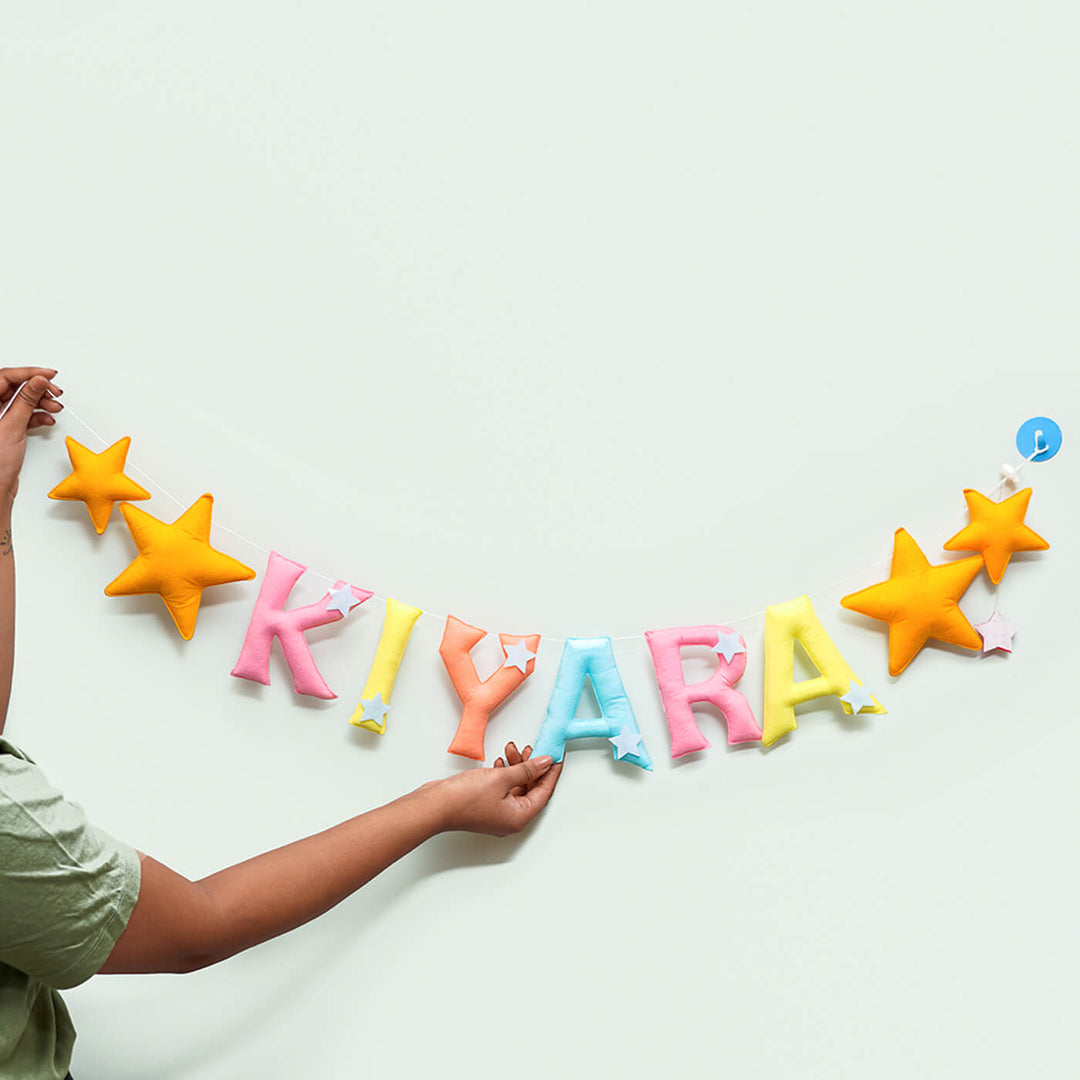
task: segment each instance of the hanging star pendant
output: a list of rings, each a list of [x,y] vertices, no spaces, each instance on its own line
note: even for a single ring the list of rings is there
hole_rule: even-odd
[[[983,623],[975,624],[975,628],[982,638],[982,653],[986,654],[995,650],[1012,653],[1012,639],[1017,630],[1016,626],[1001,616],[996,610],[991,617]]]
[[[504,646],[505,656],[503,667],[516,667],[524,674],[528,674],[527,666],[530,661],[535,660],[537,654],[529,649],[525,640],[522,639],[509,646]]]
[[[1032,491],[1027,487],[999,503],[972,489],[965,489],[964,493],[971,523],[943,544],[946,551],[979,551],[984,560],[990,580],[995,584],[999,583],[1014,552],[1048,550],[1048,542],[1024,523]]]
[[[930,638],[974,650],[980,649],[982,640],[958,607],[959,600],[981,569],[984,561],[978,555],[948,563],[931,566],[913,538],[902,528],[896,531],[889,579],[842,598],[841,606],[889,624],[889,671],[894,677],[902,672]]]
[[[98,454],[68,436],[65,441],[73,472],[48,493],[50,499],[84,501],[97,534],[103,534],[109,522],[114,504],[119,501],[151,499],[150,493],[124,473],[131,438],[126,436]]]
[[[257,572],[237,560],[216,550],[209,543],[213,502],[212,494],[204,494],[171,525],[130,504],[121,504],[121,511],[139,553],[138,557],[106,587],[105,594],[110,597],[154,593],[160,594],[183,639],[188,640],[193,636],[203,590],[207,587],[255,578]]]

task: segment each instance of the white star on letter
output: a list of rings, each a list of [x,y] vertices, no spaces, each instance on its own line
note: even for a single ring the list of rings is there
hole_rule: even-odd
[[[740,642],[740,636],[736,633],[727,633],[719,632],[717,644],[712,646],[713,650],[723,657],[726,663],[730,663],[734,655],[745,653],[745,649]]]
[[[503,667],[517,666],[523,674],[527,674],[527,663],[535,658],[537,654],[529,650],[524,638],[505,649],[506,657]]]
[[[609,739],[614,744],[617,760],[638,752],[642,739],[642,735],[633,733],[624,727],[618,735]]]
[[[350,586],[347,584],[339,588],[327,590],[330,600],[327,606],[327,610],[337,610],[344,616],[348,615],[353,607],[361,602],[354,595]]]
[[[840,700],[848,704],[851,708],[853,714],[857,714],[864,708],[872,709],[875,703],[869,690],[864,686],[851,682],[847,693],[841,696]]]
[[[390,706],[384,703],[381,697],[381,693],[377,693],[373,699],[361,699],[360,703],[363,708],[363,714],[360,721],[374,721],[381,725],[385,723],[385,718],[390,710]]]

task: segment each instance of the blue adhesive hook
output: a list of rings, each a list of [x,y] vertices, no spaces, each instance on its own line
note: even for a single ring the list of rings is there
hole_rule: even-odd
[[[1016,447],[1024,459],[1036,462],[1046,461],[1055,456],[1061,447],[1063,439],[1061,429],[1055,421],[1047,417],[1033,417],[1025,422],[1019,429],[1016,436]]]

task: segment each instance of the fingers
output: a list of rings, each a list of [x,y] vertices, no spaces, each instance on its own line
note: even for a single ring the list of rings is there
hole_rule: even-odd
[[[521,786],[528,787],[535,783],[546,773],[551,769],[553,762],[550,756],[545,755],[539,758],[530,758],[512,766],[508,766],[505,771],[505,782],[508,791],[515,787]]]
[[[3,423],[24,430],[28,428],[33,417],[48,389],[48,381],[43,375],[35,375],[20,388],[8,406],[3,418]]]
[[[18,388],[21,384],[39,376],[45,378],[48,382],[48,389],[52,394],[59,395],[64,392],[51,381],[57,374],[56,369],[35,367],[0,368],[0,381],[4,384],[0,395],[0,399],[6,399],[11,396],[11,392]]]
[[[551,766],[534,786],[529,789],[520,799],[526,806],[529,819],[539,813],[550,799],[554,791],[563,767],[562,762]]]

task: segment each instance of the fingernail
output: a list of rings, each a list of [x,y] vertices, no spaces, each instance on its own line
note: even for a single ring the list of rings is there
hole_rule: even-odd
[[[536,764],[543,768],[546,768],[552,764],[554,759],[549,755],[540,756],[542,757],[530,759]]]

